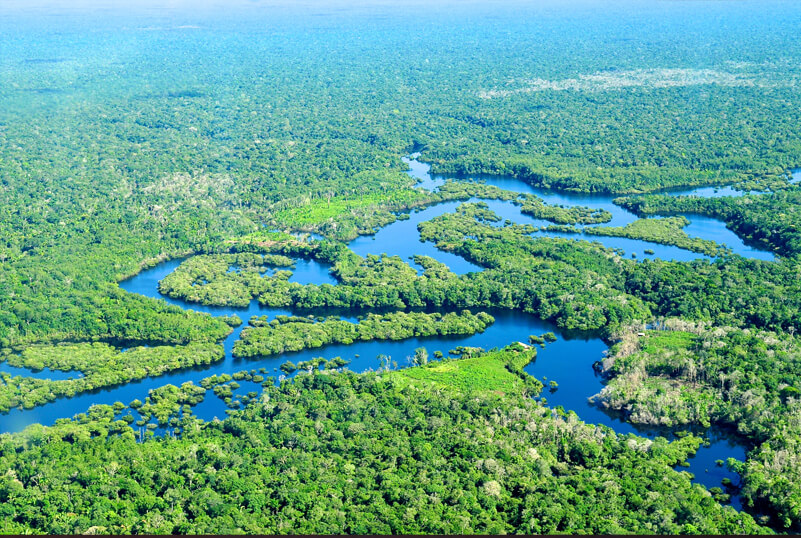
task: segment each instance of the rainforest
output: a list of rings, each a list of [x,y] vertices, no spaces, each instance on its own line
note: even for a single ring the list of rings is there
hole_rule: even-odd
[[[801,4],[783,0],[457,2],[452,0],[173,1],[139,0],[123,6],[100,0],[9,0],[0,7],[0,533],[19,534],[792,534],[801,532],[801,156]]]

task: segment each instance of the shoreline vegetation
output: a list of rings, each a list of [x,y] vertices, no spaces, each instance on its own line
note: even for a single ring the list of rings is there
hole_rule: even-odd
[[[755,533],[765,531],[748,516],[716,503],[702,487],[691,484],[688,474],[668,470],[695,452],[701,440],[690,436],[671,443],[621,435],[579,422],[573,414],[554,413],[529,398],[543,387],[520,370],[536,353],[517,344],[498,351],[401,370],[363,374],[314,372],[276,386],[265,386],[264,395],[222,421],[202,423],[186,412],[188,403],[197,402],[206,389],[189,384],[179,387],[168,385],[152,392],[146,401],[114,406],[95,406],[79,419],[62,421],[51,427],[30,427],[23,436],[0,436],[0,463],[12,470],[4,476],[11,492],[0,509],[5,512],[0,527],[5,532],[21,532],[33,525],[48,532],[124,532],[264,530],[277,533],[292,531],[327,533],[459,532],[467,526],[492,534],[519,529],[534,533],[591,531],[601,533],[628,531]],[[44,462],[39,470],[53,487],[40,493],[50,507],[58,491],[70,494],[59,502],[75,516],[65,519],[48,517],[50,508],[44,508],[45,524],[34,523],[15,490],[23,488],[20,453]],[[182,434],[138,439],[130,409],[145,417],[182,429]],[[436,492],[445,502],[414,504],[416,517],[404,520],[410,504],[392,501],[406,492],[429,499]],[[521,513],[546,504],[557,509],[558,517],[531,515],[521,522]],[[90,509],[113,498],[116,508],[90,517]],[[135,471],[142,476],[126,490],[113,485]],[[337,496],[316,486],[322,480],[342,485]],[[514,502],[514,492],[524,487],[526,504]],[[203,384],[216,388],[234,381],[210,379]],[[584,496],[570,495],[579,483],[586,484]],[[83,459],[78,468],[64,464],[75,455]],[[271,491],[279,502],[271,506],[262,491]],[[214,467],[215,482],[198,481]],[[347,509],[349,515],[331,519],[330,512]],[[301,506],[293,496],[299,494],[313,502]],[[617,494],[611,497],[604,484],[616,484]],[[681,507],[694,506],[695,512],[681,517]],[[170,491],[160,496],[143,496],[145,491]],[[469,438],[457,433],[467,428],[477,433]],[[449,480],[456,480],[459,487],[441,488]],[[478,521],[469,521],[467,513],[482,514]],[[174,483],[176,473],[193,478]],[[385,461],[398,462],[388,475]],[[616,523],[610,516],[625,517],[625,524]],[[465,465],[474,469],[468,477],[462,470]],[[644,502],[652,508],[634,510]],[[151,457],[140,461],[143,449]],[[665,510],[678,515],[665,519]]]
[[[361,235],[371,235],[381,228],[402,217],[404,213],[415,209],[428,207],[451,201],[466,201],[472,198],[491,200],[509,201],[520,207],[522,213],[559,224],[595,224],[608,222],[612,216],[606,211],[574,206],[567,208],[545,204],[541,198],[531,194],[517,193],[480,182],[448,180],[434,193],[408,187],[394,191],[382,198],[380,203],[375,203],[376,197],[363,197],[345,202],[343,206],[331,208],[329,199],[319,199],[314,202],[307,198],[279,202],[279,207],[291,206],[291,209],[277,210],[272,224],[304,232],[315,232],[340,241],[350,241]]]
[[[150,377],[156,377],[168,372],[209,364],[222,360],[224,356],[222,347],[214,344],[191,344],[184,346],[136,347],[122,352],[107,344],[93,343],[89,344],[64,344],[52,346],[41,345],[25,347],[19,355],[9,354],[3,357],[8,364],[36,370],[47,369],[77,373],[74,378],[63,380],[40,379],[0,373],[0,413],[5,413],[17,407],[29,409],[52,402],[60,398],[68,398],[87,391],[115,386]]]
[[[792,456],[797,438],[801,380],[799,376],[799,343],[796,337],[780,333],[694,323],[673,318],[659,321],[654,329],[643,332],[633,328],[620,334],[620,341],[611,348],[609,356],[598,366],[608,378],[607,386],[592,398],[601,406],[623,412],[630,422],[663,426],[716,424],[734,428],[752,444],[746,462],[728,461],[740,475],[743,486],[741,494],[747,507],[758,509],[770,506],[788,527],[799,515],[796,501],[801,493],[799,470]]]
[[[659,244],[670,245],[706,255],[713,258],[731,254],[731,249],[710,240],[689,237],[683,230],[690,222],[686,217],[682,216],[671,217],[640,219],[622,227],[593,227],[579,228],[567,226],[550,226],[542,229],[546,231],[554,231],[564,233],[583,233],[587,235],[621,237],[637,239]]]
[[[330,317],[318,323],[302,317],[279,318],[272,321],[262,318],[250,319],[249,327],[243,330],[238,341],[234,344],[233,357],[247,358],[259,356],[279,355],[283,353],[317,348],[334,343],[347,345],[357,341],[380,340],[400,340],[416,337],[443,335],[468,335],[483,331],[494,322],[494,318],[485,312],[472,313],[464,309],[461,313],[433,314],[396,312],[382,315],[369,314],[356,324]]]
[[[799,212],[798,208],[801,203],[801,191],[794,190],[758,195],[748,195],[736,198],[728,197],[717,198],[652,196],[637,198],[624,198],[617,201],[621,206],[641,215],[668,215],[678,212],[695,214],[713,217],[724,221],[730,229],[748,241],[786,256],[798,256],[801,252],[801,232],[798,228]]]
[[[738,534],[800,531],[801,392],[801,190],[787,171],[801,167],[801,43],[793,26],[777,24],[801,16],[801,5],[780,1],[694,4],[632,0],[589,11],[584,4],[484,3],[429,5],[270,6],[149,12],[32,7],[0,17],[4,81],[0,97],[0,369],[32,369],[32,376],[0,374],[0,423],[10,431],[21,414],[77,396],[153,377],[135,400],[83,409],[74,417],[0,436],[0,531],[10,533],[300,533],[401,534],[538,533]],[[691,429],[734,425],[748,443],[746,460],[720,462],[740,477],[707,489],[680,469],[705,441],[691,434],[672,440],[620,434],[534,397],[548,387],[550,400],[566,392],[564,379],[536,380],[524,373],[537,351],[518,344],[488,351],[456,345],[452,358],[417,348],[410,368],[398,370],[384,354],[375,370],[358,374],[343,369],[353,357],[314,357],[296,364],[280,353],[348,343],[494,331],[493,318],[518,313],[542,320],[564,336],[585,330],[613,346],[600,365],[607,382],[595,404],[621,413],[629,423]],[[479,268],[464,274],[429,256],[357,255],[347,243],[442,201],[451,204],[401,240],[426,242]],[[216,317],[121,289],[119,282],[168,259],[178,267],[157,288],[172,300],[231,309]],[[748,244],[777,255],[773,262],[688,234],[685,214],[711,217]],[[432,193],[418,187],[402,156],[418,151],[434,175],[453,177]],[[606,236],[642,240],[654,255],[635,259],[600,243]],[[329,267],[333,284],[302,284],[291,280],[311,262]],[[734,185],[742,196],[677,196],[676,188]],[[465,177],[515,177],[540,194],[522,194]],[[271,356],[276,368],[241,369],[226,350],[232,347],[238,357]],[[660,259],[660,245],[671,245],[713,258],[684,261]],[[244,320],[236,314],[254,303],[294,315]],[[542,237],[545,230],[584,234],[599,241]],[[189,383],[167,384],[168,376],[184,370],[199,374]],[[224,410],[205,423],[191,413],[204,407]],[[617,226],[621,208],[642,218]],[[725,503],[736,495],[744,502],[740,512]],[[547,338],[518,335],[536,347]],[[597,210],[598,194],[615,201]]]

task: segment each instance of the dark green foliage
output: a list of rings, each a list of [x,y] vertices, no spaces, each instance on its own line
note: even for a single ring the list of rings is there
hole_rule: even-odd
[[[170,371],[211,364],[224,359],[223,347],[213,344],[192,344],[181,346],[138,347],[122,352],[106,344],[94,343],[90,344],[63,344],[55,346],[36,345],[26,348],[18,355],[11,355],[6,358],[9,364],[35,369],[49,368],[54,370],[75,371],[76,375],[68,380],[56,380],[32,378],[0,373],[0,413],[19,407],[28,409],[51,402],[61,397],[71,397],[82,392],[126,383],[148,377],[155,377]]]
[[[240,339],[234,346],[234,356],[239,357],[250,357],[276,355],[285,352],[316,348],[333,343],[348,344],[361,340],[399,340],[420,336],[447,335],[468,335],[483,331],[494,322],[494,317],[481,311],[475,315],[468,311],[459,313],[437,314],[395,312],[382,315],[370,314],[356,324],[336,319],[329,319],[315,324],[309,320],[296,321],[292,318],[282,322],[278,320],[267,325],[252,326],[242,331]],[[293,373],[297,368],[290,362],[281,365],[281,369],[286,373]]]
[[[801,495],[801,448],[797,441],[801,434],[801,426],[797,418],[801,412],[801,345],[796,338],[771,332],[726,328],[709,328],[673,319],[660,324],[661,330],[652,330],[639,337],[635,331],[624,333],[604,365],[611,380],[595,399],[604,406],[624,411],[632,422],[664,425],[717,423],[733,427],[752,442],[754,447],[745,463],[738,462],[734,465],[742,477],[744,497],[749,505],[768,509],[775,514],[775,523],[781,527],[798,528],[801,515],[796,501]]]
[[[77,85],[60,66],[109,60],[95,48],[64,39],[65,64],[15,62],[7,76],[17,82],[0,95],[6,115],[3,124],[0,164],[3,202],[0,217],[0,337],[6,341],[123,338],[170,343],[192,323],[198,336],[219,329],[195,315],[163,312],[165,306],[114,291],[113,280],[136,272],[143,260],[156,260],[192,251],[213,251],[233,237],[258,231],[262,222],[288,228],[300,224],[283,212],[305,206],[338,208],[330,233],[344,238],[394,219],[390,212],[362,226],[361,215],[344,217],[370,196],[386,206],[399,192],[411,192],[400,156],[417,146],[439,171],[511,173],[535,183],[584,191],[629,191],[780,176],[801,162],[798,93],[785,82],[793,77],[792,61],[776,69],[772,49],[795,55],[795,35],[775,28],[776,5],[734,18],[724,34],[709,31],[715,10],[698,15],[696,28],[682,27],[664,54],[646,45],[664,30],[647,16],[610,11],[608,23],[588,25],[586,17],[554,18],[531,4],[524,12],[494,11],[491,18],[460,15],[438,21],[436,28],[396,22],[364,25],[360,18],[335,23],[370,30],[369,57],[355,39],[324,40],[297,19],[270,19],[282,32],[267,32],[257,16],[228,26],[216,16],[210,20],[220,38],[179,31],[166,49],[157,34],[145,44],[90,17],[75,17],[57,27],[79,35],[108,36],[110,49],[139,51],[116,80],[88,77]],[[528,79],[542,79],[556,85],[579,76],[635,78],[631,88],[529,89]],[[713,79],[704,84],[661,86],[648,81],[668,66]],[[7,57],[24,58],[32,54],[30,43],[47,34],[46,27],[25,27],[27,38],[3,42]],[[611,37],[624,19],[641,48]],[[717,83],[734,70],[743,81],[760,80],[769,86]],[[697,58],[698,39],[715,42],[715,57]],[[552,29],[546,41],[529,22],[532,17]],[[726,62],[743,62],[742,50],[749,50],[748,64],[735,69]],[[417,22],[420,11],[392,16]],[[683,20],[681,7],[670,7],[671,15]],[[10,18],[4,22],[16,31],[23,27]],[[414,26],[415,40],[399,29]],[[497,16],[504,32],[490,30]],[[150,331],[143,335],[139,320],[145,318]],[[617,58],[618,67],[609,72],[609,57]],[[599,41],[609,54],[597,55]],[[356,207],[336,205],[356,200]]]
[[[677,213],[681,212],[713,216],[726,222],[727,226],[747,241],[772,250],[784,256],[796,256],[801,254],[801,191],[796,189],[767,194],[738,197],[703,198],[695,197],[650,196],[626,198],[615,201],[623,206],[644,215]]]
[[[247,253],[192,256],[159,282],[159,292],[169,297],[180,298],[187,301],[214,305],[247,307],[254,296],[259,293],[260,283],[266,278],[262,275],[272,267],[292,267],[294,262],[288,257],[279,255]],[[280,271],[281,275],[290,275],[288,271]]]
[[[801,166],[801,100],[794,2],[625,2],[587,11],[583,3],[554,10],[538,1],[443,10],[436,4],[323,10],[307,17],[306,9],[192,11],[185,27],[132,12],[123,21],[105,10],[50,13],[14,9],[0,18],[3,77],[0,96],[0,347],[21,349],[26,365],[77,370],[74,380],[51,382],[3,377],[5,406],[29,406],[82,391],[219,359],[219,342],[241,321],[190,312],[120,290],[116,281],[170,258],[202,252],[161,283],[163,293],[201,303],[245,306],[253,300],[280,307],[449,312],[495,308],[531,312],[566,329],[614,330],[631,322],[666,315],[739,327],[791,332],[801,324],[797,189],[787,186],[787,169]],[[393,379],[323,373],[266,392],[270,402],[254,403],[223,422],[199,426],[182,407],[201,398],[197,386],[163,387],[131,407],[183,431],[183,437],[134,442],[138,434],[110,408],[95,408],[78,420],[0,438],[0,530],[7,532],[221,533],[225,532],[390,533],[525,532],[741,533],[761,530],[671,469],[699,442],[691,436],[672,444],[620,438],[515,396],[405,385]],[[722,218],[741,235],[788,258],[775,265],[732,257],[712,263],[633,262],[588,242],[529,238],[530,226],[491,227],[499,219],[475,204],[423,226],[422,237],[485,268],[460,277],[431,259],[419,258],[423,276],[397,258],[356,256],[338,242],[299,243],[276,231],[316,230],[341,241],[404,217],[395,213],[439,201],[481,196],[518,203],[523,212],[562,225],[605,222],[609,215],[586,208],[562,208],[477,183],[451,182],[434,195],[415,189],[400,157],[416,149],[439,172],[508,174],[540,186],[591,192],[638,193],[667,187],[737,183],[784,192],[709,201],[648,198],[623,203],[644,213],[693,211]],[[707,354],[705,368],[746,391],[706,384],[686,394],[701,408],[686,420],[741,421],[762,443],[742,467],[747,500],[771,503],[788,527],[798,523],[798,435],[793,420],[799,388],[788,372],[796,356],[744,340]],[[339,286],[305,286],[287,282],[284,260],[262,254],[312,258],[332,264]],[[476,372],[487,372],[476,349],[460,348],[464,369],[425,372],[467,386]],[[709,248],[649,223],[649,229],[610,232]],[[237,407],[255,398],[233,399],[234,378],[227,374],[200,383]],[[278,322],[298,333],[340,323],[292,317]],[[67,357],[30,345],[78,342]],[[250,334],[279,330],[270,321],[255,320]],[[119,355],[97,341],[135,347]],[[492,380],[506,380],[506,363],[498,363]],[[685,422],[681,408],[658,418]]]
[[[144,404],[137,409],[142,421],[147,423],[152,418],[156,418],[157,424],[163,426],[170,424],[172,419],[180,420],[184,416],[188,417],[190,413],[183,407],[197,404],[205,399],[206,388],[195,386],[190,381],[178,387],[169,384],[150,391]]]
[[[498,218],[481,204],[463,204],[457,214],[445,215],[420,226],[423,239],[436,241],[439,247],[455,252],[488,269],[458,277],[434,261],[419,257],[425,268],[422,276],[400,258],[370,255],[363,259],[343,246],[335,247],[336,243],[326,242],[313,246],[284,245],[282,252],[302,252],[333,265],[333,272],[340,282],[336,285],[304,285],[288,282],[288,274],[279,273],[272,277],[259,279],[259,302],[265,306],[310,309],[321,307],[394,310],[421,308],[452,310],[487,308],[516,309],[534,313],[567,329],[594,329],[649,317],[649,311],[635,297],[623,295],[624,282],[620,269],[624,262],[610,251],[594,245],[559,239],[533,239],[527,236],[528,230],[513,226],[498,228],[485,224]]]
[[[697,261],[686,263],[674,263],[657,260],[646,260],[638,264],[630,264],[623,267],[625,278],[624,288],[627,293],[639,297],[648,304],[654,314],[669,317],[681,317],[694,320],[710,320],[719,325],[752,326],[777,330],[785,330],[801,325],[801,266],[789,260],[777,262],[766,262],[735,256],[713,262]]]
[[[115,533],[404,533],[539,533],[574,532],[751,533],[761,531],[749,516],[719,505],[703,488],[691,484],[688,475],[670,469],[694,450],[698,441],[691,437],[671,443],[616,436],[610,430],[582,424],[573,416],[559,417],[525,397],[476,392],[464,396],[449,385],[434,385],[422,380],[395,381],[374,375],[316,374],[268,391],[269,402],[250,405],[223,421],[197,426],[190,416],[179,419],[184,435],[136,442],[134,433],[124,421],[114,421],[110,406],[95,407],[80,422],[64,422],[52,428],[34,427],[19,435],[0,437],[0,463],[6,471],[0,479],[1,529],[6,532],[85,532],[90,529]],[[35,511],[29,510],[31,494],[43,501]]]
[[[585,207],[562,207],[545,204],[541,198],[531,194],[519,194],[501,189],[497,187],[477,182],[463,181],[447,181],[432,197],[432,201],[461,200],[467,200],[473,198],[510,201],[521,207],[522,212],[535,218],[548,220],[561,225],[570,224],[595,224],[607,222],[613,217],[605,210],[596,210]]]
[[[287,362],[282,363],[280,367],[280,370],[287,374],[295,373],[293,372],[297,371],[297,369],[296,365],[290,361],[285,361]]]
[[[534,313],[567,329],[598,329],[617,325],[631,319],[646,319],[650,314],[645,306],[636,298],[623,292],[621,269],[628,263],[612,252],[599,246],[562,239],[530,238],[525,231],[511,227],[497,228],[483,224],[476,220],[489,211],[480,204],[463,204],[455,214],[447,214],[420,225],[421,237],[435,241],[438,247],[452,251],[488,269],[479,273],[463,278],[465,289],[461,295],[481,300],[485,296],[495,306],[518,309]]]
[[[713,257],[731,253],[729,249],[710,240],[689,237],[682,229],[690,223],[684,216],[655,219],[640,219],[629,224],[624,227],[594,227],[581,230],[589,235],[624,237],[643,240],[656,243],[676,246]]]
[[[235,315],[228,316],[221,316],[220,319],[227,324],[232,327],[236,327],[240,326],[243,322],[239,316]]]

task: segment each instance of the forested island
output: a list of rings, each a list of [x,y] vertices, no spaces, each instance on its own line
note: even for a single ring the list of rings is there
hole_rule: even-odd
[[[801,203],[801,44],[797,38],[801,6],[782,0],[727,2],[452,2],[169,3],[147,0],[127,7],[11,0],[0,8],[0,486],[0,532],[24,534],[507,534],[791,534],[801,532]]]

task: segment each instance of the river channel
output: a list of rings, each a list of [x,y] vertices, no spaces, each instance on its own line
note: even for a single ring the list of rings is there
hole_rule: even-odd
[[[358,342],[350,345],[337,345],[254,360],[235,359],[232,355],[233,345],[246,323],[235,329],[223,342],[225,357],[223,361],[205,367],[183,370],[115,387],[84,393],[30,410],[14,410],[0,417],[0,432],[13,432],[35,423],[50,424],[86,411],[92,404],[128,403],[135,399],[145,400],[149,390],[168,384],[178,385],[190,381],[196,384],[206,377],[245,370],[264,369],[266,375],[279,376],[278,366],[288,360],[296,363],[318,357],[330,358],[341,357],[350,361],[347,367],[356,373],[379,368],[378,354],[388,355],[403,368],[416,347],[426,347],[430,354],[439,350],[446,354],[456,346],[501,347],[515,341],[527,341],[529,335],[555,332],[559,339],[538,350],[537,358],[525,371],[538,378],[557,381],[559,389],[542,393],[549,405],[575,411],[584,422],[607,425],[622,434],[633,433],[652,438],[660,434],[672,439],[673,433],[637,427],[590,404],[587,399],[601,390],[603,383],[591,365],[602,357],[608,346],[593,335],[564,333],[551,324],[521,312],[491,311],[496,322],[482,333],[466,337],[413,338],[401,341]],[[482,269],[458,256],[438,250],[433,244],[412,240],[418,235],[417,224],[455,210],[461,202],[446,202],[417,211],[377,231],[374,235],[358,237],[348,245],[358,255],[387,253],[410,261],[415,254],[428,255],[446,264],[458,275]],[[209,307],[169,298],[158,294],[158,282],[180,265],[182,260],[170,260],[145,271],[119,284],[126,291],[166,301],[179,307],[218,316],[235,314],[246,321],[252,316],[273,316],[294,313],[289,309],[263,308],[254,300],[247,308]],[[726,432],[712,429],[704,432],[710,442],[688,461],[690,467],[678,469],[693,473],[697,481],[708,487],[721,486],[721,479],[728,478],[737,483],[739,477],[714,462],[732,457],[744,461],[746,448]],[[474,178],[515,192],[536,194],[547,203],[568,206],[579,205],[609,211],[614,218],[601,226],[623,226],[635,220],[636,216],[613,204],[611,196],[577,194],[541,190],[514,178],[480,177]],[[622,249],[628,255],[635,254],[638,260],[649,258],[684,261],[707,257],[680,248],[631,239],[574,234],[567,236],[575,239],[597,241],[610,248]],[[687,215],[691,223],[685,230],[690,236],[713,240],[729,247],[734,253],[747,257],[773,261],[774,255],[746,245],[718,220]],[[297,260],[291,281],[306,284],[337,283],[326,266],[313,261]],[[523,215],[517,206],[509,202],[484,201],[498,216],[516,223],[544,226],[550,223]],[[227,406],[209,390],[204,401],[193,408],[194,414],[204,420],[226,417]],[[419,180],[418,187],[434,190],[445,180],[429,174],[429,166],[413,157],[407,161],[412,176]],[[0,364],[0,370],[16,375],[55,379],[81,375],[75,372],[33,371]],[[677,193],[703,196],[738,195],[737,191],[705,188]],[[258,383],[241,381],[235,395],[262,390]],[[732,497],[732,505],[739,508],[739,499]],[[341,316],[350,321],[357,321],[354,316]]]

